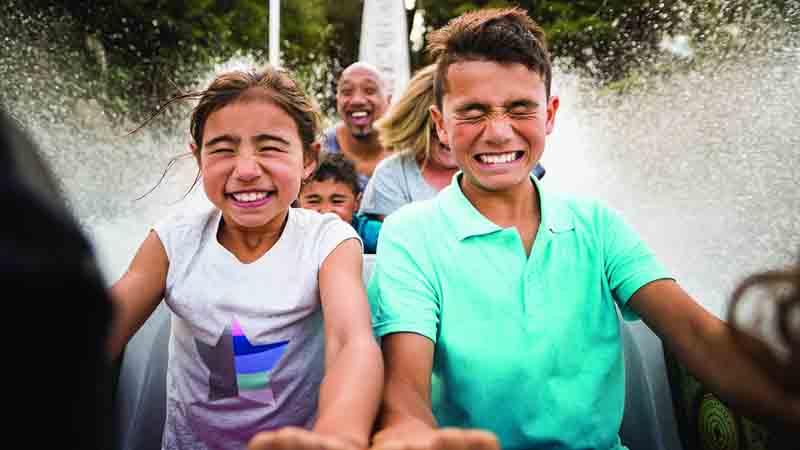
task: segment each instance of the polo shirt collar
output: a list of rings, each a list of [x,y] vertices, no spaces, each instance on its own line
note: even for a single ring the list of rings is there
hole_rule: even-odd
[[[440,196],[440,203],[444,212],[450,219],[456,231],[459,240],[463,240],[469,237],[489,234],[503,229],[483,216],[466,197],[460,188],[459,181],[462,175],[462,171],[458,171],[453,177],[450,185],[443,190]],[[559,233],[575,229],[572,211],[560,199],[547,193],[535,176],[531,175],[531,179],[535,185],[540,198],[541,216],[540,228],[552,233]]]

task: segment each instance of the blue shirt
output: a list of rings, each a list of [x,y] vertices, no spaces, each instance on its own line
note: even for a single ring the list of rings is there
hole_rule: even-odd
[[[382,224],[380,221],[368,218],[367,216],[359,214],[354,214],[353,219],[351,224],[361,238],[363,243],[364,253],[371,254],[375,254],[379,235]]]

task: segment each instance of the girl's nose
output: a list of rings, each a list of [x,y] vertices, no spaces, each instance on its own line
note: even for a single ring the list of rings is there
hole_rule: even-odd
[[[243,181],[251,181],[258,178],[261,174],[261,169],[254,159],[246,156],[242,156],[237,160],[235,174],[237,178]]]

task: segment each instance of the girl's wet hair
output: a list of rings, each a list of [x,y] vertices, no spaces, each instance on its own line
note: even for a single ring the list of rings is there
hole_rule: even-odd
[[[177,94],[160,107],[148,120],[131,133],[136,132],[160,114],[170,105],[176,102],[188,100],[198,101],[191,114],[190,123],[190,134],[196,146],[196,158],[202,148],[204,129],[209,116],[214,112],[237,101],[266,101],[274,103],[286,112],[296,124],[303,147],[305,160],[317,160],[317,150],[312,144],[316,139],[321,127],[321,116],[317,104],[293,79],[287,70],[267,65],[261,69],[237,70],[226,72],[218,75],[205,90]],[[160,184],[170,167],[174,165],[180,156],[171,160],[155,187],[139,198],[146,196]],[[199,170],[197,176],[187,193],[198,183],[200,175]]]
[[[745,350],[768,374],[790,392],[800,393],[800,331],[800,263],[792,267],[782,270],[767,271],[751,275],[741,282],[733,293],[727,319],[734,327],[734,332]],[[753,288],[766,288],[772,295],[765,300],[772,302],[775,307],[774,322],[768,325],[774,326],[777,330],[781,343],[788,352],[782,356],[759,339],[755,339],[746,326],[739,320],[745,296]]]

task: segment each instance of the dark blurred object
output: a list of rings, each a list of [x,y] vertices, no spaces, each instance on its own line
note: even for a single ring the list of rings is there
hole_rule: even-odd
[[[742,281],[732,294],[727,320],[733,327],[734,335],[741,349],[779,385],[788,393],[800,393],[800,331],[793,319],[800,310],[800,264],[783,270],[767,271],[751,275]],[[682,444],[686,450],[714,450],[718,449],[743,450],[794,450],[798,448],[796,426],[784,423],[778,418],[753,418],[744,416],[712,394],[669,352],[665,350],[665,357]],[[767,294],[755,298],[755,309],[775,307],[774,320],[765,322],[768,328],[774,326],[786,350],[786,355],[780,356],[759,331],[740,321],[739,311],[744,308],[746,294],[753,288],[766,289]]]
[[[64,206],[55,182],[32,142],[8,114],[0,109],[0,207],[4,218],[0,233],[0,285],[4,291],[4,315],[11,324],[4,367],[8,396],[4,403],[11,419],[10,431],[24,436],[26,446],[41,448],[109,449],[113,432],[112,373],[105,351],[105,341],[111,318],[111,304],[90,244],[71,215]]]
[[[541,180],[544,176],[546,173],[545,167],[538,163],[534,166],[532,172],[537,179]]]

